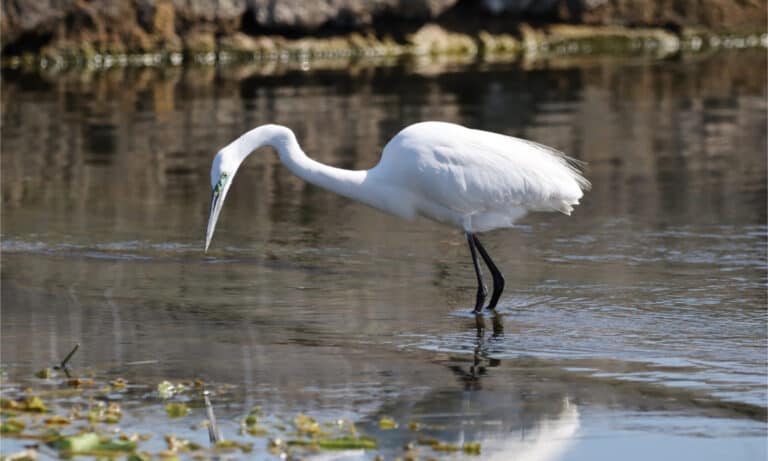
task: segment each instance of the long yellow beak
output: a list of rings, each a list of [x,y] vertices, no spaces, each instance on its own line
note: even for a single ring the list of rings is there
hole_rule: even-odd
[[[214,233],[216,224],[223,204],[223,194],[215,190],[212,195],[211,206],[207,228],[205,243],[205,252],[207,252]]]

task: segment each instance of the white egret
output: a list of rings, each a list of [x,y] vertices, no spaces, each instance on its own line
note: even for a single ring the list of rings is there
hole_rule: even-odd
[[[213,192],[205,245],[207,251],[225,198],[237,170],[246,157],[261,146],[272,146],[278,153],[281,160],[295,175],[315,185],[391,214],[410,219],[419,215],[460,228],[466,234],[478,285],[474,312],[481,312],[487,294],[477,256],[478,252],[490,270],[493,280],[493,293],[487,309],[495,309],[504,287],[504,278],[475,234],[493,229],[509,227],[528,211],[558,211],[568,215],[590,185],[572,160],[559,151],[530,141],[444,122],[423,122],[406,127],[388,142],[377,165],[369,170],[345,170],[322,164],[309,158],[301,149],[293,132],[287,127],[276,125],[264,125],[247,132],[218,152],[213,161],[211,172]]]

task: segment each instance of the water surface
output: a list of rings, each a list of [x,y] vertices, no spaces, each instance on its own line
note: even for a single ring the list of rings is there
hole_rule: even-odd
[[[397,453],[412,433],[377,429],[379,415],[432,423],[444,440],[482,440],[484,458],[577,459],[612,458],[618,448],[639,460],[674,453],[702,459],[764,459],[767,397],[766,224],[766,57],[762,51],[652,61],[608,59],[575,62],[438,64],[418,62],[303,70],[277,67],[120,69],[91,73],[34,75],[3,71],[2,93],[2,365],[10,382],[23,382],[35,370],[56,362],[78,341],[82,346],[72,364],[138,380],[202,377],[208,382],[233,383],[238,390],[218,416],[225,430],[236,431],[238,417],[256,403],[274,412],[307,412],[355,419],[382,441],[385,453]],[[488,315],[479,323],[472,314],[475,281],[464,237],[457,231],[427,221],[403,222],[293,178],[269,148],[255,153],[242,167],[228,196],[211,251],[201,252],[210,196],[208,168],[214,152],[244,131],[267,122],[291,126],[309,156],[336,166],[359,169],[374,166],[386,141],[406,124],[427,119],[444,120],[531,139],[559,148],[584,162],[593,187],[573,215],[530,214],[515,229],[492,232],[481,237],[509,281],[495,317]],[[141,428],[170,424],[150,406],[145,417],[125,423]],[[204,441],[208,433],[175,426]]]

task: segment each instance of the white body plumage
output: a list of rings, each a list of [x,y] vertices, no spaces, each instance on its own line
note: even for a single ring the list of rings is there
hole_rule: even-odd
[[[417,214],[456,226],[467,232],[480,232],[510,226],[527,211],[559,211],[569,215],[590,184],[574,167],[572,162],[560,152],[536,143],[495,133],[471,129],[458,125],[440,122],[424,122],[409,126],[396,135],[385,147],[380,163],[368,172],[369,180],[381,183],[394,198],[394,209],[388,210],[405,217],[411,217]]]

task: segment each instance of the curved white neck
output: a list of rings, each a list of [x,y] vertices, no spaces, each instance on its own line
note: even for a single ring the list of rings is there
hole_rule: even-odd
[[[262,146],[269,145],[276,149],[282,162],[297,176],[310,183],[354,200],[360,201],[376,208],[389,211],[388,201],[379,184],[369,180],[369,170],[349,170],[328,166],[309,158],[301,149],[293,132],[288,128],[277,125],[264,125],[247,132],[227,147],[232,148],[236,155],[237,166],[255,150]]]

